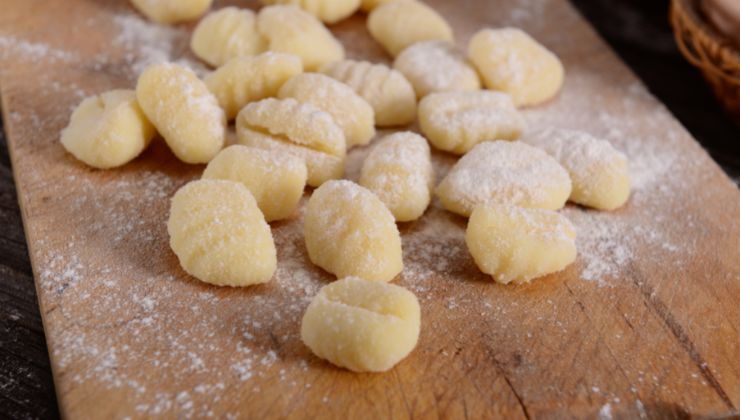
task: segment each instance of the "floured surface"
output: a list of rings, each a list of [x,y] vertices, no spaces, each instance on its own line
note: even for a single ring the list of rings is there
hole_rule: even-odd
[[[170,197],[179,186],[198,175],[204,167],[181,164],[158,139],[140,158],[118,170],[93,172],[64,152],[57,139],[74,106],[85,96],[112,88],[132,88],[137,70],[162,58],[197,64],[187,52],[188,27],[164,28],[143,21],[124,1],[0,1],[0,77],[5,121],[61,408],[68,418],[157,415],[187,417],[380,417],[471,416],[611,415],[728,414],[740,405],[737,298],[740,294],[740,193],[704,152],[563,1],[508,0],[495,4],[483,1],[428,1],[453,24],[461,47],[483,25],[520,25],[563,58],[567,75],[564,90],[555,101],[524,113],[530,129],[554,127],[582,129],[609,140],[630,159],[634,193],[626,207],[613,213],[598,213],[570,205],[563,213],[576,225],[579,257],[569,269],[526,286],[499,286],[477,270],[464,245],[465,220],[442,211],[437,201],[418,222],[398,225],[403,239],[405,270],[397,283],[416,293],[422,306],[422,328],[418,349],[389,373],[354,375],[314,358],[299,340],[300,317],[312,296],[333,277],[309,264],[302,236],[302,209],[291,221],[272,223],[279,259],[276,277],[267,285],[241,290],[205,286],[187,277],[167,245],[166,222]],[[333,27],[351,57],[390,62],[379,46],[371,41],[359,16]],[[348,176],[355,180],[368,147],[350,151]],[[441,180],[456,158],[435,152],[436,177]],[[230,2],[225,3],[256,7],[256,2]]]

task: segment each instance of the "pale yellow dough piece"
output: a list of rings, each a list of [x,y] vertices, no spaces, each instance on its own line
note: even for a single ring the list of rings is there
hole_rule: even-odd
[[[355,277],[347,277],[323,287],[308,306],[301,323],[301,339],[312,351],[315,355],[341,367],[357,372],[383,372],[390,369],[411,353],[418,341],[421,323],[421,314],[419,302],[413,293],[402,287],[390,284],[370,281]]]
[[[414,0],[362,0],[361,5],[361,10],[365,12],[369,12],[378,7],[384,4],[388,3],[392,1],[416,1]]]
[[[406,48],[418,42],[430,40],[440,40],[453,41],[453,31],[447,22],[435,10],[423,3],[416,1],[392,1],[377,7],[369,14],[367,22],[368,29],[373,38],[381,44],[389,54],[395,57]]]
[[[479,144],[459,160],[436,189],[436,193],[445,208],[463,216],[469,216],[476,206],[490,202],[513,205],[530,208],[541,208],[555,210],[563,207],[571,192],[571,182],[566,170],[559,165],[557,161],[542,150],[521,142],[495,141],[488,141]]]
[[[95,168],[106,169],[121,166],[136,158],[148,145],[155,134],[154,128],[140,108],[134,90],[114,90],[84,99],[74,111],[68,125],[61,133],[61,142],[65,149],[81,161]]]
[[[608,141],[595,138],[589,134],[581,131],[560,129],[548,129],[527,134],[522,140],[531,145],[542,149],[555,158],[569,173],[572,181],[573,187],[570,197],[570,201],[586,206],[602,210],[612,210],[620,207],[626,203],[630,194],[630,181],[628,163],[626,156],[615,149]]]
[[[430,202],[434,179],[430,150],[426,139],[412,132],[398,132],[382,138],[373,148],[363,164],[359,183],[377,195],[380,200],[385,204],[394,216],[396,221],[403,222],[415,220],[422,216]]]
[[[167,226],[170,239],[170,245],[185,271],[201,281],[217,285],[236,286],[245,286],[269,281],[276,269],[276,250],[270,229],[249,190],[241,183],[223,180],[200,180],[190,182],[177,191],[172,200]]]
[[[292,77],[302,73],[303,67],[300,58],[294,55],[282,53],[267,52],[256,56],[234,58],[205,78],[205,82],[209,89],[216,97],[229,120],[234,119],[240,110],[249,103],[269,97],[276,96],[281,86]]]
[[[318,186],[330,179],[342,178],[346,155],[346,145],[343,132],[330,115],[311,104],[301,103],[291,98],[282,100],[269,98],[258,102],[249,103],[237,116],[236,125],[238,140],[241,144],[282,153],[289,153],[303,158],[308,169],[308,185]]]
[[[522,208],[514,206],[491,203],[475,208],[469,220],[465,238],[468,248],[480,270],[491,275],[496,282],[507,284],[512,282],[516,284],[528,282],[535,278],[560,271],[572,263],[576,257],[575,228],[565,217],[552,210]]]
[[[266,41],[258,32],[256,14],[248,9],[241,9],[232,6],[223,8],[208,14],[205,18],[200,21],[193,32],[190,45],[194,54],[212,66],[217,67],[236,57],[255,55],[262,52],[267,48]]]
[[[348,17],[357,11],[360,7],[361,0],[260,0],[264,5],[275,5],[279,4],[290,5],[294,5],[299,7],[326,23],[335,23]]]
[[[525,125],[524,121],[507,94],[499,92],[485,91],[476,91],[472,92],[441,92],[428,95],[419,103],[419,122],[421,130],[437,149],[457,154],[464,154],[481,142],[489,140],[516,140],[521,134]]]
[[[394,68],[402,73],[412,84],[419,99],[433,92],[461,91],[478,91],[481,87],[480,79],[476,71],[467,60],[464,54],[453,43],[446,41],[425,41],[414,44],[402,51],[394,61]]]
[[[517,106],[537,105],[554,97],[563,85],[564,77],[564,68],[558,57],[522,30],[514,28],[504,28],[502,29],[485,29],[478,32],[470,41],[468,54],[480,73],[486,87],[490,89],[503,91],[510,94]]]
[[[344,49],[342,45],[322,23],[312,15],[296,6],[286,5],[267,6],[259,12],[257,20],[258,30],[268,40],[268,48],[273,51],[293,54],[298,56],[302,59],[304,67],[307,71],[313,71],[327,63],[344,59]]]
[[[349,86],[325,75],[316,73],[303,73],[288,80],[280,89],[278,97],[283,99],[288,98],[293,98],[300,102],[312,104],[330,114],[334,120],[343,130],[348,148],[369,143],[375,134],[374,118],[375,119],[373,108]]]
[[[238,145],[232,145],[222,150],[208,165],[203,174],[202,179],[221,179],[239,182],[246,186],[252,194],[264,216],[268,222],[287,218],[293,214],[303,194],[307,177],[307,170],[303,159],[292,155]]]
[[[163,23],[174,23],[193,20],[205,13],[211,5],[212,0],[130,0],[134,7],[152,21]]]
[[[375,114],[375,125],[382,127],[405,125],[412,123],[416,119],[417,107],[416,95],[412,86],[401,73],[381,64],[375,64],[365,61],[346,60],[327,64],[321,68],[321,72],[348,85],[371,105]]]
[[[304,235],[309,257],[313,263],[340,278],[347,276],[358,276],[368,280],[388,282],[401,272],[403,265],[400,235],[393,216],[380,199],[370,191],[350,181],[342,180],[328,181],[314,191],[308,203],[304,223]]]

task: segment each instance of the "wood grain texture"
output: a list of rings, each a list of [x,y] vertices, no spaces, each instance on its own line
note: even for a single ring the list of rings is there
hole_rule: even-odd
[[[532,127],[554,125],[583,128],[608,138],[627,153],[635,166],[635,193],[625,209],[605,215],[570,206],[564,212],[578,227],[581,257],[564,272],[518,287],[496,285],[477,271],[461,239],[465,221],[434,206],[420,222],[402,225],[406,270],[396,282],[413,290],[422,300],[422,335],[413,355],[385,375],[359,375],[339,370],[313,357],[298,339],[300,317],[311,296],[332,277],[309,264],[300,234],[301,212],[290,221],[272,224],[281,265],[272,284],[243,290],[212,288],[185,276],[168,248],[165,224],[169,197],[180,185],[197,176],[203,167],[179,164],[160,141],[134,162],[116,171],[90,171],[64,152],[57,140],[72,108],[84,95],[133,84],[140,48],[132,49],[121,37],[121,26],[138,20],[125,2],[78,0],[55,2],[2,0],[0,22],[0,86],[13,164],[61,408],[68,418],[97,418],[162,415],[170,417],[416,417],[584,417],[610,413],[616,416],[722,415],[735,412],[740,402],[737,305],[740,294],[740,193],[677,122],[641,86],[566,1],[536,1],[428,1],[451,21],[462,46],[478,27],[511,24],[523,27],[563,57],[569,75],[562,95],[550,104],[525,112]],[[333,27],[352,56],[387,62],[380,48],[368,38],[361,15]],[[176,59],[186,43],[186,26],[167,36],[175,46],[166,52]],[[354,150],[347,176],[354,178],[366,149]],[[434,154],[440,177],[454,160],[450,155]],[[226,3],[255,7],[254,2],[231,2]]]

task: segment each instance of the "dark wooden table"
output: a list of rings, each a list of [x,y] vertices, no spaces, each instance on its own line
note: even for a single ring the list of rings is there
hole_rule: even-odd
[[[667,1],[623,0],[618,4],[610,0],[572,0],[659,99],[663,101],[736,182],[740,182],[740,128],[719,107],[696,70],[689,66],[679,54],[673,42],[672,33],[667,22]],[[36,299],[33,278],[4,135],[0,129],[0,418],[58,418],[56,401],[43,330]]]

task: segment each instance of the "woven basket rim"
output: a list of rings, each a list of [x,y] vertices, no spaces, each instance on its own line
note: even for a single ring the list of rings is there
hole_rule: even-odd
[[[673,0],[674,6],[679,7],[681,12],[690,19],[692,24],[707,38],[719,45],[723,52],[723,56],[728,56],[733,58],[740,63],[740,50],[720,32],[709,23],[700,11],[699,0]]]

